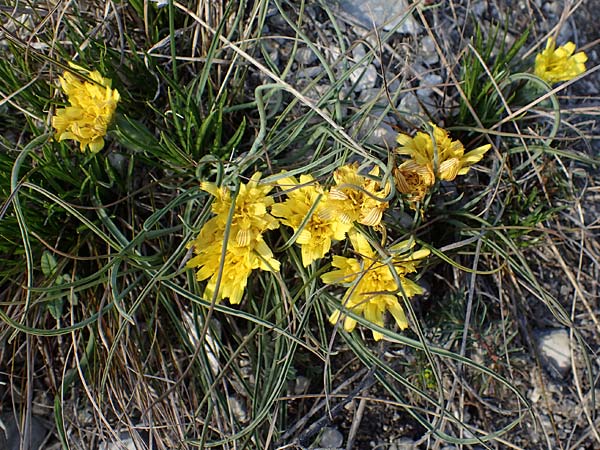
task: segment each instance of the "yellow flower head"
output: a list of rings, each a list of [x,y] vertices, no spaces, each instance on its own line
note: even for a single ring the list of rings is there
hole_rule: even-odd
[[[429,165],[421,165],[411,160],[407,160],[394,170],[394,175],[396,182],[396,186],[399,192],[406,195],[413,209],[416,202],[421,202],[427,193],[435,183],[435,177],[432,170]]]
[[[391,257],[390,264],[384,263],[363,236],[355,232],[350,234],[350,239],[358,258],[347,258],[334,255],[332,264],[336,269],[321,276],[322,281],[327,284],[340,284],[349,286],[342,301],[344,307],[357,314],[361,314],[369,321],[383,327],[384,323],[384,315],[387,310],[391,313],[400,329],[405,329],[409,326],[398,296],[401,289],[408,298],[423,292],[421,287],[405,277],[409,273],[415,272],[419,262],[430,253],[425,249],[410,253],[415,241],[404,241],[390,248]],[[328,318],[332,324],[336,324],[342,319],[345,331],[351,332],[356,326],[356,320],[344,314],[341,310],[337,310]],[[382,333],[372,331],[375,340],[382,339]],[[391,270],[395,272],[401,283],[399,287]]]
[[[311,175],[301,175],[299,183],[294,177],[288,177],[278,180],[278,184],[286,190],[287,200],[281,203],[274,204],[271,209],[272,215],[279,217],[282,223],[293,228],[295,233],[302,227],[295,242],[301,246],[302,262],[305,267],[315,260],[322,258],[329,252],[332,240],[343,240],[346,234],[352,227],[352,223],[343,223],[331,215],[326,213],[328,207],[324,191],[314,180]],[[306,219],[310,211],[310,218]]]
[[[414,138],[401,133],[396,140],[401,146],[395,150],[397,154],[410,156],[413,162],[422,166],[427,166],[437,179],[451,181],[455,179],[457,175],[465,175],[472,165],[480,161],[492,145],[486,144],[466,153],[463,144],[458,140],[452,140],[446,130],[432,124],[432,134],[418,131]]]
[[[235,202],[233,217],[231,223],[230,235],[237,246],[253,246],[266,230],[278,229],[279,224],[278,220],[268,213],[268,208],[275,202],[268,194],[273,187],[265,184],[259,185],[261,173],[257,172],[251,178],[247,184],[241,184]],[[212,228],[220,233],[225,229],[231,205],[231,191],[225,187],[217,187],[215,183],[201,182],[201,189],[209,193],[215,197],[212,206],[212,210],[217,216]]]
[[[273,258],[272,253],[264,241],[260,244],[265,248],[259,249],[248,247],[228,246],[224,257],[222,276],[216,298],[217,303],[227,298],[231,304],[240,304],[246,286],[248,278],[253,270],[258,269],[269,271],[279,271],[279,262]],[[200,250],[197,255],[188,262],[187,267],[197,267],[198,271],[196,277],[198,281],[208,280],[204,293],[206,299],[211,300],[217,288],[218,275],[221,259],[222,242]]]
[[[279,221],[269,214],[268,209],[274,202],[268,193],[272,190],[272,186],[258,184],[261,174],[256,172],[246,184],[241,184],[233,206],[233,216],[229,226],[229,234],[223,262],[221,257],[232,199],[231,192],[227,187],[217,187],[215,183],[203,182],[200,187],[214,196],[212,211],[217,215],[205,223],[197,237],[190,244],[196,256],[187,262],[187,268],[198,268],[197,277],[199,281],[208,280],[204,296],[211,299],[217,289],[219,267],[223,264],[222,276],[216,298],[218,302],[227,297],[232,305],[240,302],[249,276],[252,270],[279,271],[280,263],[275,259],[271,250],[263,239],[263,232],[279,227]]]
[[[581,74],[586,70],[585,63],[587,60],[587,56],[584,52],[580,52],[573,54],[575,50],[575,44],[571,42],[557,48],[554,38],[549,37],[546,46],[545,50],[540,53],[536,56],[535,63],[534,74],[550,84],[557,83],[563,81],[567,81]]]
[[[380,224],[383,213],[388,208],[388,203],[381,200],[389,194],[391,188],[388,184],[382,189],[379,182],[359,174],[359,163],[355,163],[339,167],[333,174],[336,185],[331,188],[328,194],[326,215],[334,215],[341,223],[352,224],[356,222],[368,226],[376,227]],[[379,176],[379,169],[377,165],[369,174],[375,176]]]
[[[52,119],[52,124],[56,131],[57,140],[72,139],[78,141],[82,152],[89,146],[90,151],[96,153],[104,147],[104,138],[117,106],[120,96],[116,89],[111,89],[111,80],[102,77],[99,72],[86,70],[70,63],[73,68],[84,72],[94,83],[87,81],[69,72],[65,72],[63,77],[59,77],[61,86],[68,98],[70,105],[64,108],[57,109],[55,115]]]

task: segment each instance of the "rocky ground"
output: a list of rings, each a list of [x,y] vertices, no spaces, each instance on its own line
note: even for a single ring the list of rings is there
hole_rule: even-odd
[[[349,115],[369,105],[370,111],[366,120],[353,124],[348,133],[379,147],[393,149],[398,130],[406,129],[417,115],[443,121],[445,110],[454,106],[455,100],[448,94],[457,58],[466,47],[477,23],[489,31],[493,23],[508,24],[505,41],[512,44],[530,25],[531,29],[523,60],[535,53],[532,45],[543,40],[548,33],[558,30],[558,42],[571,40],[588,53],[590,72],[599,65],[598,26],[591,18],[597,16],[598,3],[594,0],[577,3],[539,0],[457,1],[435,3],[427,0],[414,5],[405,0],[326,0],[304,4],[299,29],[304,36],[297,41],[298,34],[275,5],[270,9],[259,61],[282,72],[290,71],[295,75],[287,79],[315,105],[335,87],[344,95],[344,114]],[[480,336],[480,345],[474,345],[468,356],[485,364],[503,366],[511,381],[532,405],[532,414],[526,412],[517,426],[496,442],[475,444],[470,448],[574,449],[600,448],[599,421],[596,412],[600,390],[591,388],[600,372],[600,338],[598,293],[598,212],[600,197],[600,172],[574,163],[565,169],[572,174],[573,197],[565,200],[554,222],[568,243],[563,247],[542,246],[532,253],[540,282],[569,311],[578,336],[544,306],[532,303],[525,315],[530,321],[514,324],[515,335],[511,337],[508,362],[497,361],[490,348],[505,345]],[[409,450],[426,448],[451,450],[459,447],[443,443],[416,421],[398,411],[398,405],[370,379],[371,375],[355,362],[339,360],[339,382],[349,382],[343,392],[347,400],[330,417],[323,403],[298,402],[298,435],[316,423],[314,437],[322,448]],[[595,71],[559,94],[566,118],[585,129],[587,137],[574,140],[573,146],[596,158],[600,156],[600,129],[597,124],[600,101],[600,71]],[[450,407],[461,419],[485,429],[502,427],[517,407],[508,400],[500,405],[502,394],[482,399],[474,392],[459,400],[449,399]],[[61,448],[53,435],[48,409],[33,417],[34,441],[30,448]],[[19,450],[17,427],[13,416],[7,413],[1,418],[0,449]],[[290,392],[299,396],[323,392],[303,374],[290,385]],[[415,356],[396,347],[381,347],[382,356],[400,367]],[[271,80],[265,74],[257,70],[250,78],[248,89]],[[275,117],[285,105],[285,97],[269,101],[270,114]],[[134,448],[133,441],[125,434],[120,443],[103,449]],[[299,6],[281,8],[294,22],[299,16]],[[452,339],[430,336],[437,344],[453,346]],[[444,379],[444,390],[456,389],[454,378]],[[515,292],[511,295],[527,297],[527,292]],[[567,3],[574,11],[564,11]]]

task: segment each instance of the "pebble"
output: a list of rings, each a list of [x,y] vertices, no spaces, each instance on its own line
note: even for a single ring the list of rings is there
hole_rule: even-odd
[[[154,446],[150,446],[148,432],[144,430],[138,431],[134,430],[133,432],[137,436],[135,440],[130,432],[121,432],[118,437],[119,441],[112,441],[110,442],[100,443],[98,450],[137,450],[140,448],[154,449]]]
[[[436,50],[435,42],[431,37],[427,35],[422,38],[420,43],[421,47],[420,57],[423,63],[429,66],[437,64],[439,60],[439,56]]]
[[[375,100],[375,105],[378,106],[385,107],[389,102],[388,98],[386,94],[382,89],[378,88],[369,88],[361,91],[358,100],[361,103],[369,103]]]
[[[423,114],[423,110],[416,97],[414,93],[410,92],[401,98],[398,108],[399,111],[407,115],[407,120],[413,121],[416,117],[413,116],[419,116]]]
[[[243,423],[247,422],[248,418],[247,410],[245,406],[240,399],[234,396],[228,396],[228,401],[231,411],[235,417],[239,422]]]
[[[99,450],[136,450],[137,448],[133,440],[129,434],[124,433],[119,436],[120,441],[108,443],[103,443],[99,445]]]
[[[401,438],[393,444],[392,444],[396,450],[416,450],[417,448],[416,443],[412,439],[406,438]]]
[[[391,149],[396,148],[396,139],[399,133],[393,129],[387,122],[381,122],[379,126],[372,132],[366,140],[366,143],[379,146],[384,148]],[[370,130],[374,123],[369,123],[370,120],[366,120],[358,135],[360,139],[364,134]]]
[[[335,428],[327,427],[323,429],[319,443],[322,448],[328,448],[333,449],[341,447],[343,442],[343,437],[342,433]]]
[[[437,86],[441,84],[443,80],[442,77],[436,74],[426,74],[423,78],[419,84],[420,88],[416,90],[419,97],[427,97],[431,96],[433,92],[432,88]]]
[[[298,63],[302,65],[307,66],[311,65],[317,61],[317,57],[315,53],[311,49],[307,47],[302,47],[297,50],[295,55],[295,59]]]
[[[540,354],[541,361],[546,370],[553,376],[564,377],[568,372],[571,366],[569,334],[566,329],[555,329],[553,330],[536,332],[536,342],[538,350]]]
[[[385,31],[389,31],[395,29],[398,33],[416,35],[420,31],[420,27],[412,15],[406,15],[410,8],[407,0],[364,0],[360,1],[352,0],[341,0],[339,3],[339,8],[346,13],[351,16],[368,29],[372,29],[374,25],[378,28],[382,26]],[[335,6],[336,0],[327,0]]]
[[[373,64],[369,64],[366,68],[364,66],[360,66],[356,69],[350,74],[350,80],[355,84],[354,91],[358,93],[366,89],[374,88],[378,78],[378,73],[376,68]]]
[[[310,380],[306,377],[301,375],[296,378],[295,382],[294,391],[296,395],[300,395],[305,393],[307,392],[310,385]]]

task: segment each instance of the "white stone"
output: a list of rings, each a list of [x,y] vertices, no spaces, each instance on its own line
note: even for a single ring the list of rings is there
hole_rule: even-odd
[[[406,0],[342,0],[338,3],[341,10],[351,16],[368,29],[372,29],[374,26],[378,28],[383,27],[384,30],[389,31],[393,29],[400,33],[416,35],[420,29],[419,25],[410,12],[410,6]]]
[[[566,375],[571,366],[569,332],[564,329],[556,329],[537,333],[537,337],[536,342],[543,366],[552,374],[562,377]]]
[[[341,447],[343,442],[343,436],[341,432],[334,428],[328,427],[323,429],[319,443],[322,448],[326,448],[333,449]]]
[[[242,423],[247,422],[248,418],[247,410],[245,406],[240,399],[234,396],[228,396],[228,401],[231,411],[238,421]]]
[[[296,395],[300,395],[306,393],[310,385],[310,381],[307,377],[303,376],[298,376],[295,381],[294,391]]]
[[[423,110],[416,97],[414,93],[410,92],[403,96],[398,106],[399,112],[408,115],[408,119],[412,120],[411,116],[417,116],[423,114]]]
[[[311,49],[307,47],[300,47],[295,54],[295,58],[298,63],[306,66],[311,65],[317,61],[317,57]]]
[[[443,80],[441,76],[434,74],[425,75],[419,84],[420,88],[417,91],[417,95],[420,97],[426,97],[430,96],[433,92],[432,88],[433,88],[441,84]]]
[[[412,439],[406,438],[402,438],[397,441],[396,440],[395,446],[397,450],[413,450],[417,449],[415,443]]]
[[[355,92],[360,92],[363,90],[373,88],[377,82],[378,74],[377,70],[374,65],[370,64],[365,69],[365,66],[358,66],[350,75],[350,79],[352,83],[356,83],[355,88],[354,87]]]
[[[434,40],[429,35],[422,37],[420,44],[421,48],[420,55],[424,63],[430,66],[436,64],[439,60],[439,56],[437,52]]]

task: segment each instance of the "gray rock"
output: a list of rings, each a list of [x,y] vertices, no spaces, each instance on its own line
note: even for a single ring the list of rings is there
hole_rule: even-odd
[[[429,97],[433,92],[432,88],[437,86],[443,82],[442,77],[438,75],[434,74],[429,74],[424,76],[419,85],[421,87],[417,91],[417,95],[420,97]]]
[[[374,101],[377,106],[383,107],[387,106],[389,102],[388,98],[384,91],[380,88],[369,88],[361,91],[358,100],[361,103],[369,103]]]
[[[305,393],[307,392],[310,385],[310,381],[307,377],[303,376],[298,376],[295,381],[294,392],[296,395],[300,395]]]
[[[343,437],[342,433],[335,428],[327,427],[323,429],[319,443],[322,448],[341,448],[343,441]]]
[[[393,444],[391,445],[394,445],[396,450],[416,450],[417,448],[416,443],[412,439],[406,438],[401,438]]]
[[[341,10],[351,16],[368,29],[372,29],[373,26],[380,27],[387,31],[397,28],[396,31],[400,33],[416,35],[420,29],[419,25],[409,12],[409,6],[407,0],[365,0],[361,1],[351,0],[340,0],[339,5]],[[335,4],[333,0],[328,0],[332,3]]]
[[[392,149],[396,147],[396,139],[399,133],[393,129],[389,124],[384,121],[382,121],[372,132],[366,139],[366,143],[379,146],[385,148]],[[365,122],[358,134],[359,139],[363,138],[367,132],[369,132],[375,124],[376,118],[369,117]]]
[[[302,79],[307,79],[311,80],[318,76],[323,70],[322,67],[318,66],[315,66],[311,67],[307,67],[298,71],[296,75],[297,78]]]
[[[481,18],[486,11],[487,9],[487,1],[483,0],[481,0],[474,2],[471,6],[471,11],[476,17]]]
[[[421,39],[420,46],[420,56],[424,64],[431,66],[437,64],[439,60],[439,56],[436,50],[435,44],[433,39],[429,36],[425,36]]]
[[[300,64],[307,66],[311,65],[317,61],[317,57],[311,49],[307,47],[302,47],[297,50],[295,57],[296,61]]]
[[[119,441],[108,443],[101,443],[99,447],[100,450],[138,450],[133,440],[129,434],[123,433],[119,437]]]
[[[373,64],[369,64],[366,68],[364,66],[360,66],[356,69],[350,74],[350,80],[356,84],[354,88],[355,92],[360,92],[366,89],[373,88],[377,82],[378,74],[377,70]]]
[[[398,108],[399,112],[400,112],[406,115],[408,120],[414,120],[416,116],[420,116],[424,112],[415,95],[413,92],[409,92],[401,98]]]
[[[247,409],[243,402],[239,398],[235,396],[228,396],[228,401],[231,411],[235,417],[239,422],[244,423],[248,421],[248,416]]]
[[[542,363],[548,372],[554,376],[563,377],[567,374],[571,366],[569,334],[566,329],[556,329],[547,331],[540,331],[536,333],[536,343]]]

